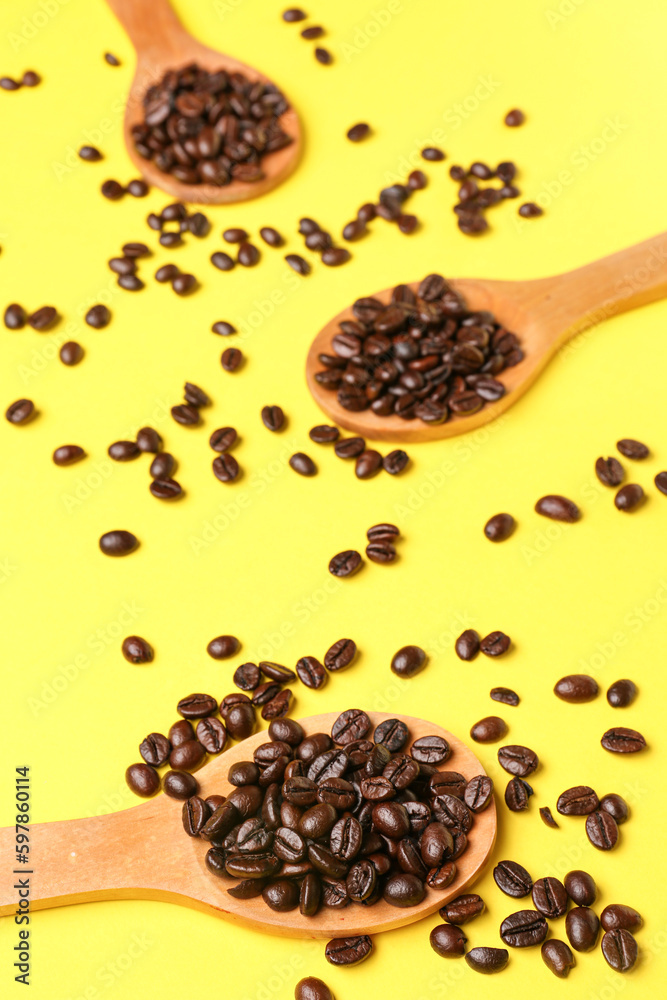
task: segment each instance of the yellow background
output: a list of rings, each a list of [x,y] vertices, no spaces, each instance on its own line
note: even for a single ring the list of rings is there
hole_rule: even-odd
[[[536,949],[512,952],[509,970],[490,980],[435,955],[427,941],[434,919],[376,938],[373,958],[354,971],[327,967],[321,942],[279,941],[177,906],[144,902],[101,903],[39,913],[33,921],[33,1000],[176,998],[196,988],[239,1000],[284,1000],[302,975],[320,974],[343,1000],[397,996],[420,1000],[456,995],[490,998],[538,988],[542,997],[661,996],[667,915],[659,885],[664,841],[663,732],[667,502],[651,481],[667,464],[665,429],[665,303],[614,319],[580,338],[502,420],[467,437],[409,448],[413,464],[405,475],[358,482],[351,467],[306,437],[321,415],[306,392],[302,369],[308,343],[326,320],[357,296],[429,273],[522,279],[566,270],[653,235],[664,226],[665,8],[656,0],[521,0],[512,4],[309,0],[310,23],[324,23],[336,64],[321,68],[276,0],[176,3],[189,29],[209,44],[261,67],[290,94],[306,128],[305,156],[291,180],[260,201],[210,210],[212,235],[141,263],[145,292],[119,292],[105,262],[129,239],[158,243],[143,220],[171,200],[154,189],[147,199],[109,203],[98,194],[103,179],[136,177],[122,145],[122,103],[133,73],[132,47],[103,0],[11,0],[0,8],[1,72],[15,75],[33,67],[45,77],[40,88],[1,94],[0,303],[55,304],[65,318],[51,334],[2,329],[1,408],[25,394],[36,401],[40,417],[23,429],[0,420],[0,533],[3,691],[1,823],[11,822],[14,766],[31,766],[35,822],[77,817],[135,804],[122,779],[145,733],[170,726],[177,698],[193,690],[225,695],[237,663],[261,655],[292,665],[304,653],[320,657],[333,640],[351,635],[361,648],[357,664],[318,692],[296,689],[299,715],[357,706],[422,715],[465,737],[474,721],[495,711],[509,722],[509,740],[533,746],[543,760],[528,813],[511,816],[502,803],[496,859],[517,858],[537,876],[589,868],[600,885],[599,906],[624,901],[644,912],[640,966],[625,980],[608,969],[600,952],[580,956],[566,985],[549,974]],[[297,218],[310,214],[334,233],[432,140],[448,151],[445,164],[424,165],[430,184],[409,203],[423,227],[410,238],[378,219],[348,265],[295,280],[278,252],[263,245],[260,267],[221,274],[208,264],[226,226],[277,226],[298,253]],[[454,224],[449,164],[516,159],[523,193],[547,205],[544,218],[519,225],[513,201],[488,213],[492,231],[478,241],[460,235]],[[562,819],[557,832],[543,826],[537,809],[577,782],[624,794],[633,809],[616,852],[600,855],[585,840],[582,821]],[[123,466],[106,462],[107,445],[153,422],[177,457],[186,499],[172,507],[149,496],[146,458]],[[648,490],[648,504],[632,517],[620,514],[593,475],[593,461],[624,435],[647,440],[653,456],[627,472]],[[326,562],[339,549],[363,546],[366,527],[385,518],[401,526],[400,563],[389,568],[368,564],[357,577],[332,588]],[[550,693],[556,679],[572,670],[594,673],[603,689],[621,676],[636,679],[641,694],[630,710],[611,710],[602,693],[594,704],[568,707]],[[457,661],[452,641],[465,625],[508,631],[515,647],[503,660]],[[228,422],[239,428],[242,481],[223,486],[212,475],[208,434]],[[499,892],[489,873],[478,884],[488,912],[469,927],[470,945],[498,945],[497,926],[517,905]],[[164,411],[181,398],[185,378],[202,385],[215,401],[199,431],[181,428]],[[217,318],[245,327],[245,369],[226,375],[217,362],[225,343],[208,332]],[[582,523],[564,529],[537,517],[533,502],[547,492],[563,492],[582,506]],[[630,724],[645,733],[651,749],[628,759],[604,753],[598,739],[613,724]],[[388,667],[394,649],[411,641],[430,651],[430,667],[410,683],[397,684]],[[155,267],[169,259],[198,275],[203,288],[187,300],[151,280]],[[136,531],[142,548],[127,560],[106,560],[97,549],[98,535],[117,526]],[[520,527],[510,542],[493,547],[481,535],[486,518],[501,509],[514,512]],[[135,631],[157,649],[153,665],[132,667],[120,656],[120,638]],[[12,980],[13,923],[0,926],[0,980],[3,995],[23,995]],[[208,639],[228,631],[242,638],[242,656],[219,664],[204,653]],[[68,370],[54,357],[56,344],[73,336],[87,348],[83,364]],[[290,419],[282,435],[267,433],[258,417],[264,403],[281,403]],[[109,301],[114,321],[101,333],[83,326],[82,314],[95,301]],[[61,470],[50,462],[54,447],[71,442],[85,446],[87,461]],[[285,466],[288,455],[302,448],[315,457],[320,475],[305,481]],[[519,708],[500,707],[487,696],[494,685],[513,686],[523,697]],[[343,135],[359,119],[373,124],[373,139],[354,146]],[[105,161],[87,165],[72,154],[86,140],[100,146]],[[503,791],[505,780],[490,745],[478,754]],[[527,111],[526,126],[508,131],[501,118],[514,105]],[[266,318],[260,313],[277,289],[284,297]],[[111,49],[123,63],[112,70],[101,57]]]

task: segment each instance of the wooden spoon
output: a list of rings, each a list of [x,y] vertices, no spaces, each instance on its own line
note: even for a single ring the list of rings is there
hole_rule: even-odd
[[[494,845],[497,823],[495,801],[475,817],[466,852],[457,860],[457,878],[445,891],[429,890],[421,905],[401,910],[383,901],[369,908],[353,904],[343,909],[322,908],[316,916],[308,918],[295,911],[280,914],[270,909],[260,897],[244,901],[232,898],[225,890],[237,883],[233,879],[216,877],[206,869],[204,859],[210,844],[184,834],[181,817],[182,804],[162,794],[145,803],[120,812],[90,818],[38,824],[31,827],[32,865],[35,871],[32,882],[31,909],[35,910],[71,904],[114,899],[151,899],[183,904],[254,928],[292,937],[323,938],[377,932],[402,926],[430,914],[466,889],[481,873]],[[251,760],[255,748],[269,738],[264,729],[212,760],[198,772],[202,796],[231,793],[232,787],[226,780],[229,767],[240,760]],[[467,779],[486,772],[470,749],[454,736],[428,721],[399,715],[409,728],[411,742],[425,735],[443,735],[453,750],[444,767],[462,773]],[[317,732],[329,732],[338,712],[300,719],[307,735]],[[18,896],[7,878],[0,893],[0,916],[15,912]],[[16,830],[11,827],[0,830],[0,850],[5,860],[14,856]],[[384,713],[368,713],[374,726],[391,716]]]
[[[312,343],[306,362],[306,376],[309,388],[317,403],[334,422],[358,435],[379,441],[414,442],[441,439],[468,432],[504,413],[531,385],[560,348],[572,337],[583,330],[620,313],[667,297],[667,232],[649,240],[565,274],[528,281],[502,281],[478,279],[451,280],[450,285],[462,294],[470,310],[488,310],[508,329],[519,336],[525,357],[519,364],[504,371],[500,376],[507,393],[496,403],[485,406],[473,415],[452,417],[445,423],[433,426],[416,419],[408,421],[397,416],[379,417],[369,410],[350,412],[338,404],[336,391],[324,388],[315,379],[315,373],[323,367],[318,360],[319,353],[332,353],[331,342],[342,320],[354,319],[351,308],[344,310],[323,328]],[[382,302],[390,302],[391,288],[375,294]],[[419,283],[410,286],[415,292]]]
[[[107,0],[128,34],[137,52],[137,64],[126,108],[124,124],[125,143],[131,160],[149,183],[162,189],[181,201],[208,204],[232,203],[256,197],[271,190],[285,179],[294,169],[301,153],[301,134],[298,116],[291,106],[280,118],[281,128],[294,139],[291,144],[262,158],[261,164],[265,178],[255,183],[235,181],[225,186],[183,184],[170,174],[160,171],[152,161],[144,159],[136,151],[131,133],[132,126],[143,120],[143,98],[148,88],[161,80],[167,70],[179,69],[193,62],[210,71],[224,70],[243,73],[250,81],[272,82],[258,70],[200,43],[185,30],[167,0]]]

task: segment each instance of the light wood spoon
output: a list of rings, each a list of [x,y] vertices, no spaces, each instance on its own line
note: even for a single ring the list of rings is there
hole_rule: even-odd
[[[161,80],[167,70],[181,68],[193,61],[208,71],[224,70],[243,73],[250,81],[272,82],[256,69],[200,43],[185,30],[167,0],[107,0],[110,6],[127,32],[137,52],[137,64],[127,103],[124,122],[125,143],[131,160],[149,183],[162,189],[181,201],[208,204],[232,203],[257,197],[271,190],[287,178],[294,169],[300,156],[302,142],[299,118],[291,106],[281,117],[280,122],[282,129],[294,139],[291,144],[262,158],[261,164],[265,178],[255,183],[233,181],[225,186],[183,184],[170,174],[159,170],[151,160],[146,160],[137,153],[131,134],[131,126],[143,120],[143,98],[148,88]]]
[[[319,406],[334,422],[358,435],[379,441],[411,442],[428,441],[455,436],[473,430],[503,413],[526,392],[559,349],[577,333],[615,315],[667,297],[667,232],[646,241],[565,274],[528,281],[502,281],[478,279],[451,280],[450,285],[462,294],[470,310],[488,310],[509,330],[518,334],[525,357],[519,364],[502,372],[499,378],[506,386],[506,393],[498,402],[485,406],[473,415],[452,417],[441,425],[428,425],[417,419],[405,420],[397,416],[379,417],[369,410],[350,412],[338,404],[336,391],[324,388],[315,379],[315,373],[324,367],[318,360],[319,353],[332,353],[331,342],[342,320],[354,319],[351,308],[344,310],[323,328],[313,341],[307,357],[306,376],[309,388]],[[390,300],[392,289],[387,289],[374,295],[384,303]],[[416,292],[419,282],[410,285]]]
[[[497,823],[495,801],[475,817],[465,853],[457,861],[457,879],[441,892],[429,889],[421,905],[401,910],[383,901],[369,908],[353,904],[343,909],[322,908],[315,917],[304,917],[297,910],[285,913],[273,912],[260,897],[244,901],[235,899],[225,891],[237,883],[233,878],[217,878],[206,869],[204,859],[210,844],[184,833],[181,817],[182,804],[159,794],[156,798],[126,810],[97,817],[38,824],[31,827],[32,910],[101,900],[148,899],[181,904],[261,930],[292,937],[323,938],[378,932],[408,924],[430,914],[466,889],[481,873],[495,842]],[[212,760],[198,772],[202,795],[229,794],[233,789],[226,780],[230,765],[241,760],[252,760],[253,750],[268,739],[266,729],[237,744]],[[475,756],[462,741],[431,722],[399,715],[409,728],[411,742],[425,735],[443,735],[453,750],[443,769],[458,771],[467,778],[486,773]],[[307,735],[317,732],[330,732],[338,712],[300,719]],[[18,898],[7,878],[0,893],[0,916],[15,912]],[[13,857],[16,831],[11,827],[0,830],[0,852],[5,859]],[[374,726],[391,716],[384,713],[368,713]]]

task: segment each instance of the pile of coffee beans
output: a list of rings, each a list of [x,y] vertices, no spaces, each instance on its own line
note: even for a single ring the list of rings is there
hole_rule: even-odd
[[[275,85],[259,81],[253,82],[240,72],[230,73],[223,70],[211,73],[194,63],[179,70],[169,70],[159,82],[148,89],[143,101],[143,121],[132,126],[132,137],[136,151],[145,159],[153,161],[159,170],[186,184],[224,186],[236,181],[254,183],[264,178],[261,162],[264,156],[290,144],[293,140],[281,127],[280,118],[288,109],[288,103]]]
[[[108,268],[117,275],[117,283],[120,288],[131,291],[137,291],[145,288],[145,284],[137,275],[138,267],[137,260],[152,255],[149,247],[140,242],[128,242],[121,247],[121,256],[115,257],[108,260]]]
[[[484,214],[486,210],[508,199],[517,198],[521,193],[514,183],[517,172],[516,164],[510,160],[501,162],[494,168],[481,161],[474,161],[468,169],[458,165],[452,165],[449,171],[450,177],[459,184],[458,195],[459,200],[453,210],[457,217],[457,224],[462,233],[469,235],[478,235],[488,229],[488,223]],[[495,179],[500,182],[499,186],[480,186],[480,181],[488,182]]]
[[[138,431],[134,440],[119,440],[110,445],[107,453],[112,460],[119,462],[131,461],[143,454],[149,454],[154,456],[151,461],[150,470],[151,481],[149,485],[150,494],[159,499],[176,499],[183,495],[183,490],[179,483],[172,478],[176,463],[174,456],[163,450],[163,441],[161,436],[153,427],[145,426]],[[191,383],[186,383],[186,394],[189,386],[195,390]],[[187,402],[183,408],[191,408]]]
[[[323,367],[314,377],[321,386],[336,392],[339,404],[347,410],[357,412],[370,408],[378,417],[396,415],[406,420],[418,419],[427,424],[442,424],[450,415],[465,416],[475,413],[487,403],[497,401],[505,394],[505,386],[495,377],[505,369],[519,363],[524,357],[517,337],[498,324],[489,312],[469,312],[462,298],[441,275],[431,274],[421,282],[416,293],[407,284],[395,287],[388,305],[372,297],[357,299],[352,308],[352,318],[343,320],[331,343],[331,353],[321,353],[318,358]]]
[[[641,485],[634,483],[626,484],[621,486],[625,477],[625,471],[619,461],[614,457],[605,458],[601,456],[595,461],[595,472],[598,479],[602,484],[611,487],[620,486],[615,495],[614,502],[617,509],[624,512],[634,512],[644,503],[646,496]],[[621,455],[633,461],[640,461],[646,459],[650,454],[649,448],[642,442],[632,439],[620,439],[616,446]],[[667,493],[667,473],[661,472],[656,475],[654,482],[658,490],[663,493]]]
[[[579,785],[567,789],[558,796],[557,811],[562,816],[586,816],[585,827],[587,836],[591,844],[599,850],[612,850],[617,844],[621,835],[618,827],[626,821],[629,815],[629,808],[626,801],[618,793],[609,793],[600,798],[591,786]],[[610,731],[617,737],[619,730]],[[634,732],[625,729],[623,733]]]
[[[175,421],[183,426],[195,426],[199,424],[201,419],[200,410],[210,405],[211,401],[206,393],[194,383],[186,382],[184,386],[184,402],[171,407],[171,416]]]
[[[160,232],[159,242],[163,247],[174,248],[183,245],[183,235],[188,233],[198,238],[206,237],[210,231],[211,225],[207,216],[199,210],[192,212],[180,201],[170,203],[163,208],[159,214],[151,212],[145,219],[150,229]]]
[[[299,908],[303,915],[312,916],[322,907],[342,908],[354,903],[371,907],[381,900],[402,909],[420,904],[430,889],[439,890],[451,884],[456,876],[456,861],[464,853],[476,814],[486,808],[494,795],[492,781],[482,774],[468,780],[458,773],[438,769],[452,754],[448,742],[436,734],[411,741],[408,727],[396,718],[381,722],[375,730],[366,712],[350,708],[336,719],[330,732],[307,735],[297,721],[275,717],[267,731],[271,741],[258,745],[251,760],[232,765],[227,779],[236,789],[213,810],[199,797],[188,799],[182,812],[185,831],[210,843],[205,864],[214,875],[235,877],[240,883],[227,891],[238,900],[261,895],[268,906],[280,913]],[[327,951],[336,953],[338,964],[358,963],[371,949],[343,947],[332,941]]]
[[[321,262],[328,266],[338,266],[351,260],[351,253],[345,248],[335,246],[330,233],[325,230],[312,218],[304,217],[299,220],[299,232],[304,238],[305,246],[309,249],[320,253]],[[294,263],[290,264],[297,272],[299,267],[294,267]]]
[[[340,432],[335,426],[327,425],[317,425],[310,429],[309,436],[313,442],[320,444],[333,444],[336,456],[344,460],[355,458],[355,474],[358,479],[370,479],[383,469],[391,475],[397,475],[404,471],[410,461],[407,453],[401,449],[394,449],[384,457],[377,450],[368,448],[365,439],[359,436],[347,438],[340,438]]]
[[[356,241],[368,233],[368,224],[376,218],[381,218],[388,222],[395,223],[400,232],[406,235],[412,234],[419,225],[417,217],[404,211],[405,203],[415,191],[425,188],[427,184],[427,176],[420,170],[413,170],[408,177],[406,183],[395,183],[381,190],[376,202],[367,202],[360,206],[355,217],[343,227],[342,236],[347,241]],[[368,134],[369,128],[359,125],[350,131],[361,138]],[[351,138],[349,131],[347,138]]]

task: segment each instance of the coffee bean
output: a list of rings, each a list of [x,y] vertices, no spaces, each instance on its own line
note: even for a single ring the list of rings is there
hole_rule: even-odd
[[[423,900],[426,891],[422,880],[413,875],[402,873],[389,877],[384,885],[383,894],[383,900],[393,906],[402,908],[416,906]]]
[[[565,676],[558,681],[554,688],[554,692],[561,700],[575,704],[584,703],[592,700],[596,698],[599,690],[598,685],[594,678],[588,675],[582,674],[575,674]]]
[[[209,754],[218,754],[224,749],[227,737],[227,732],[225,727],[221,721],[215,717],[207,717],[199,720],[196,727],[196,736],[198,741]]]
[[[619,832],[616,822],[611,814],[605,810],[593,811],[587,818],[586,823],[586,833],[590,842],[600,850],[610,850],[614,848],[618,842]]]
[[[598,808],[599,804],[598,796],[592,788],[588,786],[580,785],[568,789],[559,796],[557,803],[557,811],[563,815],[587,815],[593,812]]]
[[[633,439],[622,439],[617,442],[616,446],[619,452],[625,457],[634,460],[642,460],[648,457],[649,453],[648,447],[641,442]]]
[[[638,951],[637,943],[631,933],[624,929],[615,929],[606,932],[602,937],[601,948],[605,959],[611,968],[618,972],[625,972],[631,970],[637,961]]]
[[[486,947],[475,947],[468,952],[465,956],[466,962],[471,969],[482,974],[494,974],[501,971],[507,966],[509,959],[509,952],[505,949]]]
[[[553,829],[558,829],[559,825],[554,818],[549,807],[547,806],[545,807],[540,807],[539,812],[541,818],[545,824],[547,826]]]
[[[89,145],[83,145],[78,151],[78,156],[83,160],[89,162],[98,162],[103,158],[101,152],[96,147]]]
[[[284,241],[281,235],[275,228],[269,227],[262,227],[260,230],[260,236],[266,244],[274,248],[279,247],[283,244]]]
[[[200,416],[197,408],[187,404],[181,404],[171,407],[171,414],[173,419],[178,423],[184,426],[196,426],[200,421]]]
[[[544,917],[536,911],[528,909],[519,911],[510,915],[500,925],[500,935],[504,943],[512,947],[528,947],[540,944],[545,938],[548,932],[548,925]]]
[[[26,313],[22,306],[16,303],[12,303],[6,307],[4,315],[4,323],[7,328],[13,330],[21,329],[25,326],[27,319]]]
[[[497,542],[503,541],[510,537],[516,526],[516,522],[512,515],[504,513],[495,515],[488,520],[484,528],[484,533],[487,538],[492,541]]]
[[[449,922],[450,924],[459,925],[466,923],[485,912],[485,904],[479,895],[474,894],[462,894],[453,899],[440,908],[439,912],[441,917]]]
[[[99,304],[90,308],[85,315],[85,322],[94,329],[101,329],[105,327],[109,324],[111,317],[111,311],[104,305]]]
[[[59,352],[59,356],[62,362],[68,366],[73,366],[79,363],[83,356],[84,352],[82,346],[76,342],[70,341],[62,345]]]
[[[501,631],[495,631],[490,633],[480,641],[480,651],[486,655],[494,657],[502,655],[509,649],[511,642],[510,637]]]
[[[164,452],[159,452],[151,462],[150,471],[151,477],[155,479],[169,479],[175,467],[175,459],[170,453]]]
[[[528,807],[530,798],[533,794],[533,790],[531,786],[521,778],[515,777],[508,782],[505,792],[505,801],[510,811],[517,812],[525,811]]]
[[[550,971],[559,978],[566,978],[571,968],[574,968],[575,964],[574,958],[570,949],[565,942],[555,939],[551,939],[544,942],[541,948],[541,955],[545,964]]]
[[[235,244],[239,244],[247,241],[249,235],[247,231],[241,228],[227,228],[222,234],[224,240],[229,243]]]
[[[261,680],[259,667],[255,664],[251,663],[247,663],[238,667],[235,672],[233,678],[235,685],[245,691],[253,690],[259,686]]]
[[[226,452],[237,442],[237,433],[235,428],[231,427],[225,427],[214,430],[209,439],[209,444],[212,449],[217,452]]]
[[[198,837],[201,830],[210,816],[211,810],[207,802],[195,795],[191,797],[184,803],[182,811],[182,821],[185,832],[191,837]]]
[[[0,87],[7,91],[12,91],[20,89],[21,84],[12,78],[8,77],[2,77],[0,80]]]
[[[193,383],[189,382],[185,382],[184,389],[184,395],[187,403],[196,408],[208,406],[211,402],[204,390]]]
[[[261,419],[267,429],[274,431],[278,431],[285,425],[285,419],[283,411],[278,405],[264,406],[261,412]]]
[[[135,664],[140,664],[152,662],[154,655],[153,647],[143,638],[139,636],[132,635],[124,638],[121,649],[124,657],[128,662]]]
[[[134,551],[139,546],[139,542],[135,535],[128,531],[124,530],[112,530],[102,535],[99,540],[99,546],[101,551],[105,554],[111,556],[124,556]]]
[[[233,455],[223,452],[213,460],[212,466],[215,477],[220,481],[226,483],[235,481],[238,477],[240,473],[240,467]]]
[[[465,946],[467,942],[467,938],[464,932],[457,926],[450,924],[444,924],[434,927],[430,934],[430,942],[431,946],[436,953],[442,957],[457,957],[465,954]]]
[[[118,200],[122,198],[125,192],[123,186],[117,181],[113,179],[109,179],[101,185],[101,192],[104,197],[110,200]]]
[[[509,773],[521,777],[525,777],[535,771],[539,765],[539,759],[536,753],[527,747],[517,745],[510,745],[500,748],[497,755],[500,765]]]
[[[199,784],[196,778],[191,774],[186,772],[170,770],[164,776],[162,785],[164,793],[171,798],[183,801],[187,800],[196,795],[199,790]]]
[[[560,880],[554,877],[539,878],[534,884],[532,892],[532,900],[535,907],[541,914],[550,919],[559,917],[566,913],[569,901],[567,892]]]
[[[108,449],[108,453],[111,458],[116,461],[128,461],[137,457],[141,453],[136,441],[121,440],[111,444]]]
[[[593,879],[587,872],[580,870],[574,870],[566,874],[564,880],[564,884],[569,896],[578,906],[585,907],[592,906],[596,899],[597,893],[596,885]]]
[[[211,328],[212,332],[221,336],[229,336],[235,334],[237,331],[235,327],[230,323],[226,321],[216,321]]]
[[[599,805],[601,809],[607,812],[613,817],[617,824],[621,824],[627,820],[629,815],[629,808],[627,802],[619,795],[615,793],[609,793],[601,798]]]
[[[646,747],[646,743],[645,739],[638,731],[623,727],[615,727],[606,731],[601,740],[601,744],[607,751],[618,753],[633,753],[641,751]]]
[[[8,422],[18,425],[22,425],[27,423],[32,419],[35,414],[35,409],[34,404],[31,400],[25,399],[19,399],[10,405],[5,412],[5,416]]]
[[[228,348],[221,354],[221,365],[226,372],[236,372],[243,362],[244,358],[243,354],[239,348]]]
[[[508,127],[517,127],[521,125],[525,122],[525,114],[519,109],[513,109],[505,115],[504,122]]]
[[[645,498],[645,494],[642,487],[638,484],[627,484],[619,489],[614,498],[614,504],[618,510],[626,512],[631,512],[637,509],[643,502]]]
[[[395,475],[400,474],[406,468],[409,463],[409,457],[406,452],[400,449],[396,449],[384,457],[382,461],[384,470],[391,475]]]
[[[133,274],[121,274],[118,280],[117,284],[125,290],[134,291],[142,290],[145,287],[144,282]]]
[[[543,209],[534,202],[526,202],[519,207],[518,214],[525,218],[535,218],[543,215]]]
[[[605,458],[601,457],[596,460],[595,467],[595,473],[600,482],[608,486],[617,486],[621,484],[624,478],[624,471],[622,466],[616,458],[612,457]]]
[[[127,242],[122,247],[122,252],[126,258],[132,258],[132,259],[150,256],[151,252],[147,245],[141,242]]]
[[[356,460],[355,471],[357,478],[362,479],[367,479],[373,477],[382,467],[383,462],[381,454],[375,450],[367,449],[361,453]]]
[[[479,813],[485,810],[491,802],[493,798],[493,783],[492,779],[485,775],[477,775],[469,780],[466,785],[464,795],[464,802],[472,812]]]
[[[427,147],[421,150],[421,154],[422,158],[428,161],[436,162],[445,159],[445,154],[441,150],[435,147]]]
[[[147,453],[151,453],[156,454],[162,450],[162,440],[159,434],[151,427],[142,427],[138,432],[136,438],[136,443],[140,451]]]
[[[139,751],[141,756],[146,763],[157,768],[163,766],[167,761],[172,748],[170,741],[163,734],[157,733],[150,733],[142,742],[139,747]]]
[[[235,266],[235,262],[231,256],[224,252],[218,251],[212,254],[210,258],[211,263],[218,269],[225,271],[232,270]]]
[[[654,479],[654,482],[658,490],[662,493],[667,495],[667,471],[664,471],[657,474]]]
[[[618,929],[623,929],[629,931],[634,931],[640,929],[644,923],[641,914],[633,908],[624,904],[610,904],[601,912],[600,921],[602,928],[606,931],[612,931]]]
[[[126,188],[127,192],[134,197],[145,197],[149,191],[149,186],[141,179],[133,179],[128,184]]]
[[[637,686],[630,680],[625,679],[614,682],[607,691],[607,700],[610,705],[614,707],[623,708],[627,707],[633,702],[637,695]]]
[[[354,550],[345,550],[335,555],[329,562],[329,572],[333,575],[339,577],[347,577],[352,575],[358,571],[362,564],[362,559],[358,551]]]
[[[165,264],[157,269],[154,276],[156,281],[163,283],[170,282],[181,273],[179,268],[175,265],[171,264]]]
[[[497,687],[490,690],[490,697],[494,700],[510,706],[516,706],[521,702],[518,694],[509,688]]]
[[[177,705],[177,711],[184,719],[197,719],[213,715],[218,711],[218,703],[213,697],[207,694],[195,693],[182,698]]]
[[[415,760],[422,764],[426,764],[435,766],[446,761],[451,754],[451,749],[447,741],[442,737],[436,735],[420,737],[412,745],[410,751],[410,756]]]
[[[180,296],[184,296],[195,290],[197,283],[195,276],[189,273],[180,273],[172,279],[172,289]]]
[[[455,651],[460,660],[469,661],[475,658],[479,651],[480,647],[480,638],[477,632],[472,629],[466,629],[457,639],[455,645]]]
[[[283,20],[288,23],[300,21],[306,19],[307,15],[304,11],[298,8],[291,8],[284,11],[282,15]]]
[[[326,49],[322,47],[317,47],[314,52],[316,60],[323,65],[330,65],[333,61],[333,57],[331,53]]]
[[[314,462],[308,455],[299,452],[292,455],[289,460],[289,464],[292,469],[299,474],[306,477],[311,477],[317,474],[317,468]]]
[[[319,689],[327,682],[327,674],[323,666],[315,657],[309,656],[304,656],[297,661],[296,668],[296,673],[303,684],[312,689]]]
[[[500,889],[507,895],[517,898],[521,898],[527,896],[532,892],[533,882],[527,870],[517,862],[511,861],[500,861],[493,870],[494,880]]]
[[[351,664],[356,655],[357,649],[356,645],[353,640],[344,638],[337,641],[329,647],[324,657],[324,666],[330,671],[336,671],[344,669]]]
[[[328,942],[325,948],[325,958],[330,964],[340,966],[351,966],[356,965],[368,958],[373,949],[372,939],[367,935],[334,939]]]
[[[255,246],[247,242],[242,242],[239,247],[237,255],[237,262],[245,267],[252,267],[256,265],[260,257],[260,250]]]
[[[334,995],[328,986],[321,980],[314,977],[307,977],[299,981],[295,989],[295,1000],[334,1000]]]
[[[379,564],[387,564],[395,561],[397,555],[394,546],[387,542],[380,541],[376,542],[372,542],[368,544],[365,551],[367,556],[370,560]]]
[[[153,767],[145,763],[137,763],[128,767],[125,773],[125,780],[129,787],[135,794],[148,798],[155,794],[160,787],[160,779],[157,773]]]
[[[349,709],[339,715],[332,727],[331,735],[334,742],[340,745],[346,745],[357,740],[363,739],[372,727],[371,721],[366,713],[358,709]]]
[[[289,683],[296,680],[296,673],[283,665],[268,661],[260,661],[259,666],[265,676],[280,683]]]
[[[340,433],[336,427],[325,425],[319,425],[312,428],[309,432],[310,439],[316,443],[323,444],[337,441]]]
[[[65,466],[73,464],[81,460],[85,457],[85,453],[84,449],[77,445],[64,445],[55,449],[52,456],[53,462],[59,466]]]
[[[576,504],[572,501],[562,496],[556,495],[547,495],[538,500],[535,506],[536,512],[551,519],[572,523],[576,522],[580,516],[580,511]]]
[[[308,275],[311,270],[310,264],[301,256],[297,254],[287,254],[284,259],[292,269],[302,276]]]
[[[172,725],[168,733],[168,737],[173,747],[179,746],[184,743],[195,739],[195,733],[193,727],[189,721],[181,719]]]
[[[204,746],[197,740],[188,741],[173,749],[169,758],[169,764],[173,770],[182,770],[189,771],[197,769],[201,764],[206,756]]]
[[[364,452],[366,447],[364,439],[359,437],[352,438],[344,438],[334,444],[334,449],[336,456],[345,459],[358,457]]]
[[[578,906],[567,913],[565,926],[568,939],[571,947],[580,952],[586,952],[592,950],[597,942],[600,925],[599,919],[592,909],[587,906]]]
[[[361,122],[351,127],[346,134],[348,139],[353,142],[359,142],[368,137],[370,133],[370,127],[367,123]]]
[[[501,718],[494,716],[490,716],[481,720],[472,726],[470,733],[471,738],[475,741],[481,743],[491,743],[496,742],[504,737],[507,733],[508,728],[505,722]]]
[[[391,670],[398,676],[402,678],[409,678],[414,676],[423,670],[427,662],[427,656],[424,650],[417,646],[413,645],[407,645],[399,649],[394,655],[391,661]]]
[[[339,266],[350,260],[351,256],[350,252],[346,248],[340,247],[331,247],[323,250],[321,257],[322,263],[328,266],[335,267]]]

